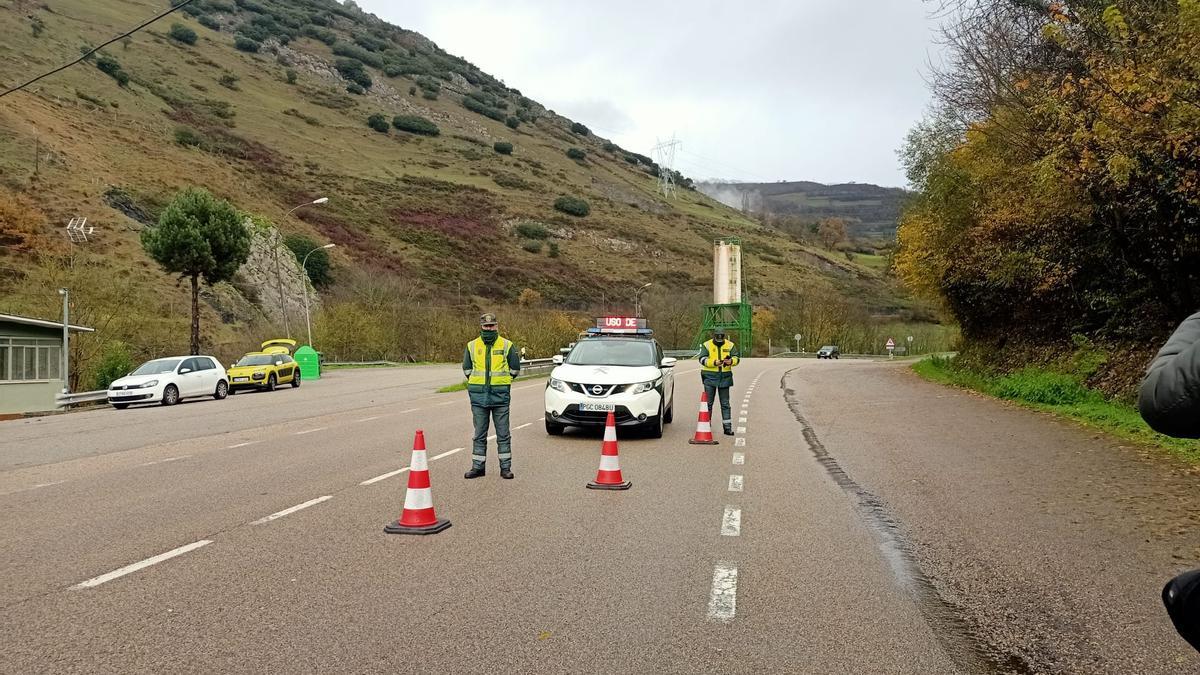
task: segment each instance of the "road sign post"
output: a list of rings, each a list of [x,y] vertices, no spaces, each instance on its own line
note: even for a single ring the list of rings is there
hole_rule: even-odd
[[[800,343],[802,339],[802,335],[798,333],[794,335],[794,339],[796,343],[796,352],[799,353],[801,352]]]
[[[889,359],[894,358],[895,342],[893,338],[889,337],[885,345],[887,350],[889,354]]]

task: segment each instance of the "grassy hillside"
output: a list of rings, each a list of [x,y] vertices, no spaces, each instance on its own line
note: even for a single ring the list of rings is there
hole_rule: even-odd
[[[104,329],[93,350],[103,354],[106,340],[123,339],[141,354],[176,349],[186,341],[185,291],[146,257],[137,238],[176,191],[191,184],[204,187],[287,234],[305,234],[318,243],[333,242],[334,285],[322,291],[327,307],[316,315],[317,331],[329,331],[346,302],[366,307],[443,307],[466,317],[477,308],[518,305],[584,312],[631,303],[633,287],[652,280],[659,294],[703,294],[711,285],[711,240],[733,234],[747,242],[747,287],[764,303],[803,290],[891,310],[910,304],[877,270],[810,247],[756,223],[695,191],[665,201],[655,190],[656,167],[648,159],[597,137],[418,35],[329,0],[197,0],[97,56],[1,100],[0,106],[0,291],[0,310],[56,317],[55,284],[72,285],[81,317]],[[64,62],[166,8],[166,0],[0,0],[0,79],[6,86]],[[204,341],[214,352],[231,353],[282,327],[261,309],[275,301],[260,280],[217,288],[205,294]],[[88,244],[67,244],[61,229],[74,216],[85,216],[99,231]],[[423,118],[437,127],[401,120],[381,133],[367,124],[375,113],[388,122],[398,115]],[[583,217],[554,208],[562,196],[583,199],[591,210]],[[317,196],[329,196],[328,205],[287,211]],[[304,316],[292,316],[288,327],[296,334]],[[496,143],[512,143],[511,155],[496,151]]]
[[[782,181],[774,183],[703,183],[698,186],[701,191],[739,210],[746,203],[752,211],[804,217],[815,222],[825,218],[836,217],[847,219],[850,236],[860,239],[894,239],[902,205],[907,193],[902,189],[855,183],[831,185],[805,181]]]

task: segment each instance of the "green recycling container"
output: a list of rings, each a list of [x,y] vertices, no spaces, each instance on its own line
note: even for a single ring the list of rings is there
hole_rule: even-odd
[[[299,365],[302,379],[308,381],[320,379],[320,367],[319,354],[310,345],[305,345],[296,350],[294,358]]]

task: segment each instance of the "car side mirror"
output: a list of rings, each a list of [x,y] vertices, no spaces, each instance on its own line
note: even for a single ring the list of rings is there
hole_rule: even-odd
[[[180,374],[184,374],[192,372],[193,371],[189,368],[181,368],[179,371]]]
[[[674,368],[677,362],[677,359],[670,357],[663,358],[661,363],[661,367],[666,368]]]
[[[1195,649],[1200,650],[1200,570],[1194,570],[1177,576],[1165,585],[1162,595],[1163,602],[1171,619],[1180,635]]]
[[[564,361],[564,356],[560,354],[552,356],[552,362],[556,365],[561,365]]]

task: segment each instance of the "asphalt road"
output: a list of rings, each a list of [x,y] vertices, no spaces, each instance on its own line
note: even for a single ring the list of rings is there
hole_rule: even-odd
[[[487,478],[465,482],[471,431],[465,393],[434,394],[458,375],[454,366],[343,372],[291,389],[164,408],[106,410],[0,424],[0,636],[0,672],[818,672],[822,673],[1077,672],[1179,672],[1200,667],[1154,603],[1166,574],[1200,558],[1194,519],[1200,499],[1181,467],[1137,454],[1050,419],[921,382],[894,364],[746,359],[738,370],[733,405],[741,432],[713,447],[689,445],[700,388],[694,364],[679,366],[676,418],[661,441],[621,435],[621,466],[634,488],[621,493],[585,490],[599,463],[599,433],[544,434],[540,381],[517,383],[512,413],[515,481],[500,480],[493,457]],[[435,506],[454,526],[432,537],[385,536],[381,528],[400,513],[413,431],[426,432]]]

